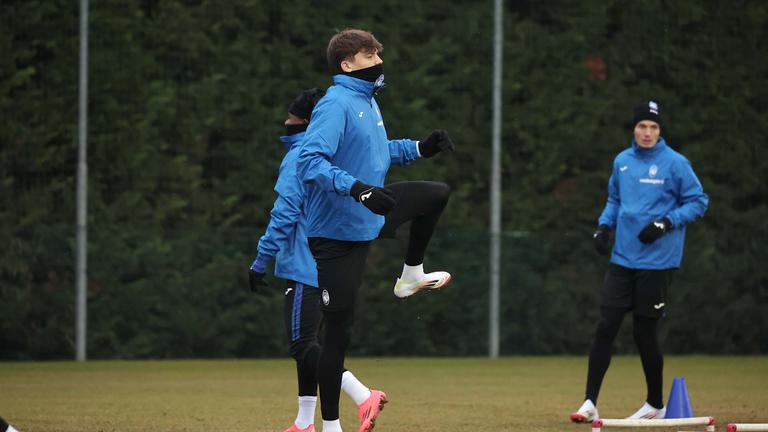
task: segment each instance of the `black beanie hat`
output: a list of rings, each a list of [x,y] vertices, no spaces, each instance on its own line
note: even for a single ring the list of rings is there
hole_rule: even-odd
[[[656,101],[648,101],[640,104],[634,108],[634,118],[633,127],[637,125],[640,121],[645,120],[649,120],[657,123],[661,128],[662,124],[661,115],[659,105]]]
[[[319,100],[325,93],[325,91],[317,88],[311,88],[304,91],[292,101],[288,108],[288,112],[298,117],[306,120],[310,120],[312,111]]]

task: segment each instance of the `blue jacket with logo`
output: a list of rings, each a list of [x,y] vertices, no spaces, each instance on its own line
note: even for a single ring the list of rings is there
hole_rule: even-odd
[[[656,145],[649,149],[642,148],[633,140],[632,146],[619,154],[614,160],[612,173],[609,182],[607,203],[599,219],[599,224],[608,226],[615,231],[615,241],[610,262],[626,267],[636,269],[664,269],[679,268],[682,259],[686,224],[704,215],[709,200],[689,161],[683,155],[671,149],[661,137]],[[655,242],[646,245],[639,240],[638,235],[647,224],[664,217],[669,218],[673,227]]]
[[[277,277],[296,281],[314,287],[318,287],[316,265],[308,245],[306,235],[306,216],[304,212],[305,186],[297,176],[296,163],[302,141],[305,137],[305,132],[280,138],[289,150],[282,161],[274,190],[279,194],[271,211],[271,218],[265,233],[258,242],[258,254],[257,261],[268,263],[273,257],[276,261],[274,273]]]
[[[310,186],[307,191],[307,236],[349,241],[367,241],[377,237],[384,222],[384,216],[375,214],[349,196],[351,187],[357,180],[373,186],[383,186],[386,174],[391,164],[406,165],[419,158],[417,142],[409,139],[388,140],[381,113],[374,97],[374,83],[340,74],[334,76],[334,83],[315,107],[309,127],[297,161],[299,176]]]

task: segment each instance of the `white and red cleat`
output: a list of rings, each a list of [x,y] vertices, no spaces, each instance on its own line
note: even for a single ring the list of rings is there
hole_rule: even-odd
[[[394,288],[394,296],[401,298],[406,298],[422,290],[429,290],[438,289],[446,285],[451,281],[452,277],[450,273],[442,271],[438,271],[425,274],[422,275],[420,279],[416,280],[404,279],[398,278]]]
[[[577,411],[570,414],[571,421],[578,423],[588,423],[594,420],[599,419],[599,414],[597,409],[590,399],[587,399]]]
[[[666,412],[666,408],[655,408],[646,401],[641,408],[633,414],[626,419],[664,419]]]

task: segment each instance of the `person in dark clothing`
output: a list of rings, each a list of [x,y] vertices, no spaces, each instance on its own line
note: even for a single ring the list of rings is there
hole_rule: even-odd
[[[296,362],[298,389],[298,412],[293,424],[284,432],[313,432],[317,393],[317,366],[320,350],[319,332],[322,320],[320,293],[318,288],[316,265],[308,246],[306,235],[306,215],[303,211],[307,186],[296,176],[296,159],[315,105],[325,93],[321,90],[314,88],[305,90],[289,105],[287,118],[285,122],[286,134],[281,140],[288,150],[282,161],[275,189],[278,195],[271,211],[270,221],[258,244],[258,253],[249,270],[249,280],[252,291],[257,291],[266,285],[264,279],[269,262],[275,261],[274,275],[286,280],[284,316],[285,327],[289,339],[290,353]],[[363,385],[352,372],[344,369],[341,387],[359,406],[371,396],[372,390]]]
[[[600,388],[611,359],[611,348],[626,313],[631,311],[633,315],[635,340],[640,354],[647,387],[646,401],[629,419],[663,419],[666,411],[662,398],[663,357],[657,339],[658,324],[666,309],[668,291],[674,270],[679,268],[682,259],[686,225],[703,216],[708,206],[708,199],[690,163],[685,157],[668,146],[660,135],[662,124],[659,104],[648,100],[634,109],[634,138],[631,145],[615,158],[608,188],[608,199],[592,238],[593,244],[598,252],[611,257],[600,295],[600,317],[595,333],[589,358],[585,399],[581,407],[569,416],[573,422],[587,422],[600,417],[596,406]],[[610,247],[610,234],[615,230],[615,244]]]
[[[407,165],[418,159],[431,157],[442,151],[453,149],[453,144],[445,130],[436,130],[420,141],[407,139],[389,140],[374,94],[384,86],[383,63],[379,54],[383,47],[370,32],[350,28],[334,35],[328,44],[327,57],[334,82],[316,108],[297,162],[299,175],[309,186],[307,200],[307,238],[317,265],[319,287],[321,292],[325,336],[319,360],[318,376],[324,432],[342,431],[339,419],[339,389],[345,354],[351,335],[355,300],[361,284],[371,241],[379,237],[388,237],[405,221],[412,220],[409,242],[402,274],[394,286],[395,296],[405,298],[422,290],[442,288],[452,279],[448,272],[425,273],[423,268],[424,254],[437,222],[447,202],[450,190],[443,182],[405,182],[384,186],[384,180],[390,164]],[[360,432],[370,431],[387,398],[383,392],[374,393],[361,414]]]

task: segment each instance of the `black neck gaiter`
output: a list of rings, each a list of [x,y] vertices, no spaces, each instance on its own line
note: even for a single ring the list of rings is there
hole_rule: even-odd
[[[286,131],[286,136],[290,136],[298,133],[306,131],[308,124],[287,124],[289,125],[285,125]]]
[[[357,70],[350,72],[344,72],[344,74],[352,77],[364,80],[370,82],[375,82],[383,73],[383,63],[382,63],[366,68]]]

